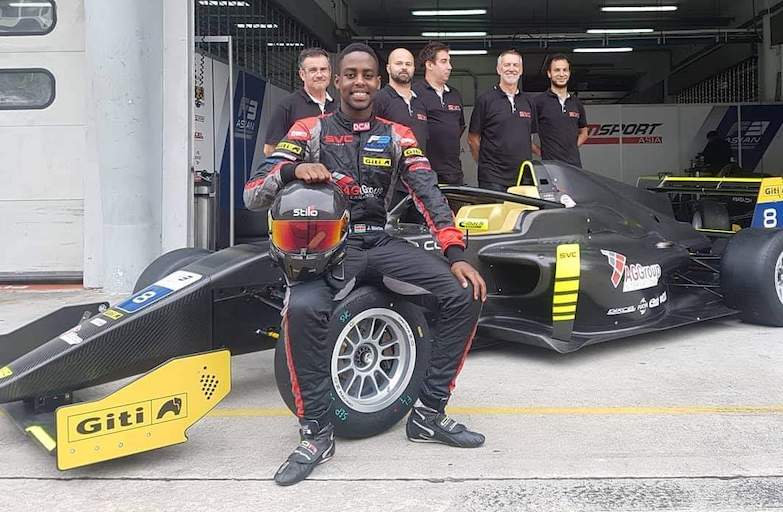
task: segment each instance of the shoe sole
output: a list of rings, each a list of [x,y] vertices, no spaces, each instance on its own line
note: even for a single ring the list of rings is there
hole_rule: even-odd
[[[451,447],[462,448],[477,448],[483,446],[484,442],[478,445],[472,446],[465,446],[457,444],[453,444],[435,439],[429,438],[415,438],[408,437],[408,441],[419,443],[433,443],[440,444]]]

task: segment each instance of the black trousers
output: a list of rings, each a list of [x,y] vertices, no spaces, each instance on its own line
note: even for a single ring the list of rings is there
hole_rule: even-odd
[[[501,184],[487,181],[479,180],[479,187],[485,189],[489,190],[496,191],[506,192],[508,187]]]
[[[298,417],[306,419],[318,419],[328,412],[330,384],[330,361],[333,348],[327,339],[329,322],[335,305],[335,294],[341,300],[347,289],[361,283],[369,283],[379,285],[393,283],[396,288],[414,285],[431,295],[437,303],[439,315],[437,340],[433,340],[431,358],[419,397],[426,406],[443,410],[472,343],[482,303],[473,299],[472,285],[463,288],[451,271],[448,262],[434,254],[426,252],[401,239],[389,236],[383,230],[362,235],[349,236],[346,257],[339,268],[314,281],[294,283],[289,287],[283,311],[283,319],[286,335],[284,340]]]

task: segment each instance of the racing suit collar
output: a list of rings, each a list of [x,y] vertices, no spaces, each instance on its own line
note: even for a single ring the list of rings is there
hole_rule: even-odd
[[[375,127],[377,122],[375,116],[371,114],[370,118],[365,121],[356,121],[346,116],[341,110],[337,110],[334,114],[334,119],[338,122],[340,126],[351,132],[360,132],[369,131]]]

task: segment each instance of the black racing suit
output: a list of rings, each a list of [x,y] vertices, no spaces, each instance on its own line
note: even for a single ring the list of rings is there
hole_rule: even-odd
[[[412,287],[431,294],[439,305],[439,339],[434,341],[431,358],[420,395],[422,402],[432,408],[443,409],[472,342],[481,306],[480,301],[474,301],[472,287],[462,288],[450,269],[450,263],[463,260],[464,244],[462,232],[455,227],[453,214],[437,186],[437,178],[408,127],[374,117],[365,122],[355,122],[338,112],[297,121],[265,162],[257,170],[245,186],[244,201],[249,209],[267,208],[284,184],[293,180],[296,166],[304,162],[320,162],[333,173],[333,179],[350,200],[351,230],[343,263],[322,278],[313,281],[290,283],[282,313],[286,336],[284,340],[298,417],[306,419],[320,419],[328,412],[329,404],[331,347],[327,339],[329,321],[335,305],[359,282]],[[395,179],[400,179],[423,215],[433,236],[449,260],[421,250],[403,240],[386,234],[383,229]]]

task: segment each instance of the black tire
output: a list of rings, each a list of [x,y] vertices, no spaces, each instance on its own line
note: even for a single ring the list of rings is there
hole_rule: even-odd
[[[740,231],[732,237],[728,244],[721,262],[721,286],[727,306],[740,310],[742,320],[749,323],[783,327],[783,297],[778,292],[778,286],[783,286],[783,230],[748,228]]]
[[[428,327],[421,308],[399,298],[372,287],[363,287],[354,291],[335,308],[329,324],[329,334],[330,346],[336,345],[341,333],[355,323],[364,326],[362,315],[371,310],[390,311],[400,316],[408,325],[407,333],[412,335],[415,348],[415,361],[405,360],[413,367],[406,385],[402,378],[396,390],[387,398],[390,402],[376,411],[362,412],[358,410],[344,400],[345,391],[336,389],[334,379],[330,381],[330,396],[333,400],[328,414],[335,426],[336,435],[346,438],[365,438],[384,432],[404,417],[415,402],[429,361],[431,346]],[[275,348],[275,374],[278,390],[283,400],[293,413],[295,408],[284,344],[285,332],[281,332],[281,336]],[[411,367],[401,363],[393,367],[388,375],[394,375],[394,371],[406,373],[406,369]],[[335,355],[332,351],[329,361],[325,362],[331,370]],[[342,342],[343,347],[349,346]]]
[[[731,224],[729,214],[726,205],[717,201],[707,200],[702,200],[695,206],[692,218],[692,224],[694,228],[699,229],[730,230]]]
[[[134,286],[133,294],[156,282],[166,276],[211,253],[212,251],[200,248],[182,248],[171,251],[160,256],[147,266],[137,280]]]

